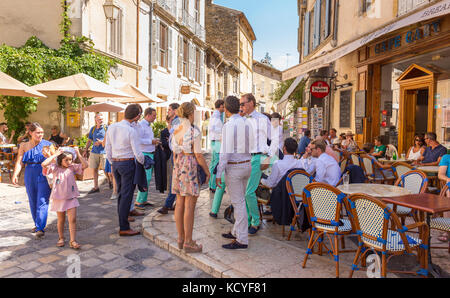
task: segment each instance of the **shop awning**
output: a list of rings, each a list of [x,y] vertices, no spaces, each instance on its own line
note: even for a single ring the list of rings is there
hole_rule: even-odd
[[[395,22],[385,26],[377,30],[358,39],[348,43],[321,56],[283,71],[282,76],[283,81],[298,77],[311,71],[322,67],[358,49],[368,43],[384,35],[410,25],[448,14],[450,13],[450,0],[443,0],[429,7]]]
[[[296,88],[298,85],[306,75],[304,73],[303,75],[299,75],[287,90],[280,100],[277,104],[279,105],[285,102]]]

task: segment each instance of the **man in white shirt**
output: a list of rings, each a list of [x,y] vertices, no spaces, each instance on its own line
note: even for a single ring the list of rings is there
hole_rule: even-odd
[[[8,129],[7,123],[3,122],[1,123],[0,124],[0,144],[8,144],[12,143],[12,140],[15,134],[15,131],[13,130],[9,139],[5,136]]]
[[[261,184],[270,188],[274,188],[288,171],[295,168],[303,168],[302,165],[294,156],[297,150],[298,144],[293,138],[287,138],[284,142],[283,150],[284,158],[280,160],[274,162],[270,176],[266,179],[261,179]]]
[[[281,124],[281,118],[282,118],[280,114],[275,112],[271,114],[271,138],[270,151],[272,155],[273,156],[277,155],[279,159],[283,159],[284,154],[283,153],[283,148],[284,144],[283,137],[283,127]]]
[[[248,182],[246,190],[246,200],[249,224],[249,235],[255,235],[260,227],[260,219],[256,193],[255,192],[259,185],[262,173],[261,168],[261,164],[264,158],[264,162],[269,162],[271,155],[270,149],[267,143],[271,138],[271,124],[268,117],[256,111],[256,98],[250,93],[242,96],[240,102],[241,108],[248,118],[253,130],[255,146],[252,152],[252,158],[251,162],[252,170],[251,176]]]
[[[246,119],[238,114],[240,105],[238,97],[230,96],[225,99],[225,110],[226,114],[229,119],[222,129],[222,141],[216,179],[216,183],[221,189],[221,178],[223,173],[225,173],[225,179],[234,210],[235,223],[231,232],[226,234],[221,234],[225,238],[235,240],[229,244],[223,245],[224,249],[244,249],[248,247],[248,222],[245,198],[245,191],[247,186],[247,182],[251,174],[251,155],[254,139],[253,130]]]
[[[138,123],[137,128],[138,133],[141,143],[140,150],[143,152],[144,156],[148,156],[154,159],[155,145],[159,145],[159,140],[155,138],[151,124],[155,121],[156,117],[156,110],[149,107],[144,112],[144,119]],[[145,206],[152,206],[154,205],[148,202],[148,192],[142,192],[138,191],[135,206],[136,209],[145,210]],[[151,185],[150,184],[153,172],[153,165],[151,168],[146,170],[147,185]]]
[[[340,179],[341,174],[341,170],[338,163],[334,158],[329,155],[325,153],[327,145],[323,140],[315,140],[310,144],[308,149],[303,156],[301,160],[303,167],[308,173],[312,175],[315,173],[315,180],[318,182],[326,183],[333,186],[336,186]],[[313,157],[311,162],[307,162],[308,157]]]
[[[213,172],[219,161],[219,155],[221,143],[222,132],[223,124],[223,120],[222,115],[224,112],[224,100],[217,100],[215,103],[215,107],[216,109],[212,115],[210,119],[208,130],[208,134],[211,142],[212,156],[209,169],[211,176],[209,182],[209,187],[212,192],[215,192],[217,187],[216,182],[216,176]]]
[[[133,236],[141,233],[131,229],[128,218],[135,188],[134,179],[136,167],[135,160],[144,165],[145,159],[140,147],[140,141],[135,128],[131,125],[140,119],[142,112],[142,108],[137,104],[130,104],[125,111],[125,119],[117,123],[112,124],[108,129],[105,147],[106,155],[112,166],[113,172],[117,185],[117,190],[119,194],[118,205],[119,225],[120,227],[119,236]]]

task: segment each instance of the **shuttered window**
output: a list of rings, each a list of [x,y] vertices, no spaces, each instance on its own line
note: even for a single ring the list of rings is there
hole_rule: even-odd
[[[305,14],[304,25],[304,32],[303,51],[303,56],[306,57],[309,53],[309,49],[310,31],[310,12],[308,12]]]
[[[321,38],[321,4],[322,0],[316,0],[315,4],[314,13],[314,34],[313,49],[314,49],[320,44]]]

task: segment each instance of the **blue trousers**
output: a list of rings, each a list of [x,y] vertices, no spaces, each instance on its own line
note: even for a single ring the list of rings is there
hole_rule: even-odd
[[[168,195],[165,201],[164,207],[168,208],[172,208],[174,203],[176,199],[176,194],[172,194],[171,189],[172,191],[172,186],[171,179],[172,181],[173,163],[173,154],[172,154],[170,159],[168,162],[168,179],[170,179],[170,183],[168,180],[168,183],[170,186]],[[170,174],[169,172],[170,170]]]
[[[42,168],[40,164],[28,164],[25,169],[24,180],[29,201],[30,208],[33,220],[38,231],[44,231],[47,221],[49,201],[51,190],[48,184],[47,179],[43,176],[42,172]]]
[[[119,195],[118,202],[118,212],[120,231],[125,231],[130,229],[130,225],[128,219],[128,217],[133,199],[134,191],[136,186],[134,183],[135,167],[136,167],[134,159],[127,161],[113,162],[112,167],[117,186],[117,191]]]

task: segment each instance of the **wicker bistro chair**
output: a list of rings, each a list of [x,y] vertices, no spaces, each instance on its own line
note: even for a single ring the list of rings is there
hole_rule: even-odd
[[[450,233],[450,218],[440,217],[434,217],[436,218],[431,218],[430,223],[430,229],[433,229],[438,230],[444,232]],[[450,200],[450,195],[449,197],[448,192],[450,187],[450,183],[449,181],[442,189],[440,195],[442,197],[444,197]],[[448,247],[444,247],[440,246],[432,247],[430,248],[437,249],[448,249],[448,253],[450,253],[450,238],[448,242]]]
[[[404,174],[410,171],[414,170],[414,169],[410,164],[403,162],[394,162],[392,165],[392,167],[396,180],[398,179]]]
[[[343,174],[345,172],[346,168],[349,163],[348,159],[347,158],[343,158],[340,162],[341,174]]]
[[[358,248],[353,261],[349,277],[352,277],[355,270],[359,270],[357,264],[361,262],[364,266],[365,257],[370,250],[381,253],[381,277],[386,277],[387,271],[387,263],[391,257],[395,255],[410,254],[414,251],[418,251],[416,255],[418,257],[421,269],[416,272],[400,272],[426,276],[428,275],[428,264],[427,260],[428,242],[428,227],[425,222],[420,222],[407,226],[401,225],[398,216],[385,204],[381,201],[365,194],[354,194],[349,196],[348,200],[356,229],[358,240]],[[417,228],[422,228],[422,239],[416,238],[406,235],[406,231]],[[393,229],[388,228],[390,219],[395,223]]]
[[[399,186],[407,189],[413,194],[417,194],[424,193],[427,189],[428,184],[428,180],[426,174],[421,171],[417,170],[413,170],[408,172],[404,174],[396,181],[395,186]],[[401,219],[402,226],[405,224],[405,218],[408,216],[412,216],[417,223],[419,220],[415,212],[411,208],[400,206],[392,206],[392,204],[387,204]]]
[[[392,169],[388,170],[384,170],[378,165],[377,164],[374,159],[371,158],[366,154],[362,155],[361,156],[361,161],[362,167],[366,175],[366,176],[370,183],[379,183],[383,184],[383,183],[387,182],[391,184],[395,181],[395,177]],[[381,173],[381,177],[376,177],[375,173],[376,171],[377,170]],[[390,170],[392,174],[393,175],[387,176],[386,172],[385,171],[389,173]]]
[[[336,277],[339,277],[339,254],[343,252],[353,252],[356,250],[339,250],[339,236],[348,235],[353,232],[353,226],[351,221],[346,219],[342,219],[341,214],[342,207],[345,203],[346,195],[330,185],[316,182],[305,186],[303,193],[303,203],[306,209],[312,227],[307,249],[302,267],[305,268],[309,255],[313,254],[313,250],[316,244],[318,244],[318,254],[322,255],[323,248],[327,249],[328,253],[331,253],[334,257],[336,268]],[[323,241],[325,236],[327,236],[330,244],[330,250]]]
[[[359,166],[361,166],[361,159],[359,155],[357,154],[351,153],[350,155],[350,159],[352,163],[353,164]]]
[[[300,215],[300,209],[302,202],[304,187],[309,184],[315,182],[314,178],[305,171],[301,170],[293,170],[288,176],[286,180],[286,185],[291,203],[294,213],[287,240],[289,241],[291,237],[293,231],[295,231],[295,227],[297,220]]]

